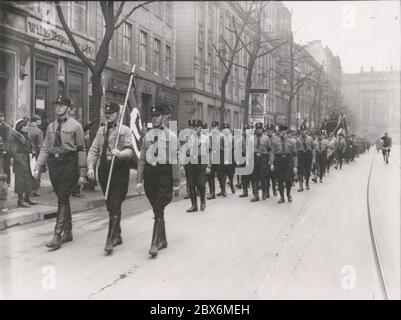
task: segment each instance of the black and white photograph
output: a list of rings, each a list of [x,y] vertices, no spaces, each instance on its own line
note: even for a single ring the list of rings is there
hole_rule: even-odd
[[[401,32],[400,1],[384,0],[380,1],[1,1],[0,6],[0,300],[131,300],[151,303],[141,313],[153,318],[220,315],[257,317],[251,301],[296,300],[400,300],[401,278],[400,164]],[[193,301],[192,308],[177,307],[174,302]]]

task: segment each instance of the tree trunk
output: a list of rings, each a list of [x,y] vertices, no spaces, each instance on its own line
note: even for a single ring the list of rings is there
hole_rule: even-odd
[[[95,123],[91,126],[90,133],[90,145],[91,145],[95,137],[99,127],[100,121],[100,112],[103,93],[102,83],[101,72],[100,73],[96,73],[92,75],[92,104],[90,107],[90,119],[96,119]]]
[[[252,57],[249,57],[248,72],[246,76],[245,89],[245,95],[244,108],[245,106],[244,115],[244,124],[249,124],[249,98],[251,94],[252,84],[252,80],[253,68],[255,64],[256,59]]]

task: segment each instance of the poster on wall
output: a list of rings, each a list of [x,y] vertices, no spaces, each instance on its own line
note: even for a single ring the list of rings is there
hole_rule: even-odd
[[[39,110],[44,110],[45,108],[45,100],[40,99],[36,99],[36,109]]]

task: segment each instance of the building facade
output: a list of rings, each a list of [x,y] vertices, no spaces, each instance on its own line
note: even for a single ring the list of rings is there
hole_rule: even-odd
[[[217,2],[192,2],[175,2],[176,16],[181,18],[177,20],[176,28],[177,40],[176,44],[177,56],[176,81],[180,91],[180,109],[178,117],[179,128],[185,127],[188,120],[195,118],[200,119],[210,125],[212,120],[220,120],[220,85],[224,70],[222,65],[214,49],[214,45],[219,46],[218,42],[220,37],[228,38],[229,33],[226,29],[234,15],[239,20],[240,11],[237,4],[223,1]],[[244,99],[244,89],[245,73],[237,67],[233,67],[226,89],[227,96],[226,100],[224,121],[236,128],[240,127],[243,122],[242,100]],[[237,56],[237,62],[243,62],[242,56]]]
[[[55,9],[54,3],[46,2],[16,2],[0,4],[0,15],[0,109],[5,112],[8,122],[13,125],[17,119],[34,114],[40,114],[45,125],[55,119],[53,103],[57,95],[64,94],[71,97],[76,108],[75,118],[83,122],[88,120],[88,95],[89,77],[87,68],[76,56],[73,48],[59,22]],[[64,4],[63,11],[72,31],[74,32],[77,42],[90,60],[95,58],[95,31],[89,13],[94,4],[83,2],[69,2]]]
[[[399,137],[400,125],[400,94],[401,90],[400,81],[400,71],[393,70],[389,71],[374,71],[372,68],[370,72],[363,72],[363,69],[360,73],[352,74],[344,74],[342,81],[342,90],[344,97],[344,104],[348,106],[353,113],[355,119],[353,128],[354,132],[370,137],[375,139],[387,131],[394,137]]]
[[[53,2],[35,1],[37,2],[14,2],[0,4],[0,110],[5,112],[8,121],[11,125],[19,118],[36,114],[41,115],[45,126],[55,118],[53,103],[57,95],[64,94],[72,99],[75,108],[74,115],[79,122],[85,123],[91,120],[91,73],[76,55],[74,49],[61,25]],[[132,65],[136,63],[136,86],[138,90],[139,106],[146,122],[150,106],[157,101],[165,101],[174,106],[174,113],[178,113],[178,91],[175,85],[175,29],[174,2],[167,2],[155,2],[139,9],[116,31],[110,44],[109,59],[103,74],[104,100],[117,102],[123,104]],[[60,2],[65,18],[79,46],[90,61],[94,61],[103,36],[104,24],[99,2],[83,1]],[[121,16],[128,13],[132,6],[139,4],[127,2]],[[115,1],[115,9],[120,4]]]
[[[334,110],[341,108],[340,101],[341,103],[341,82],[342,74],[341,59],[333,54],[330,48],[321,46],[321,40],[316,40],[307,43],[306,49],[320,65],[324,65],[323,69],[324,73],[324,84],[321,89],[320,100],[321,105],[317,116],[320,121],[322,117],[326,117]]]

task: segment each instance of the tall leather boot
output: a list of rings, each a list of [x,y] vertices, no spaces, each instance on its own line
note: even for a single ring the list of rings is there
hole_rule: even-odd
[[[301,175],[299,178],[299,187],[298,192],[300,192],[304,191],[303,186],[303,178]]]
[[[65,225],[61,240],[63,244],[64,243],[69,242],[73,240],[72,231],[72,222],[71,209],[69,204],[65,206],[67,207],[67,208]]]
[[[305,182],[306,188],[306,190],[310,190],[309,182],[309,178],[307,178]]]
[[[113,243],[113,247],[120,245],[123,243],[121,235],[121,224],[120,226],[121,220],[121,211],[117,216],[116,228],[115,231],[112,242]]]
[[[191,188],[190,192],[191,202],[191,207],[185,211],[189,213],[191,212],[195,212],[198,211],[197,204],[197,198],[196,191]]]
[[[277,203],[283,203],[285,202],[284,197],[284,186],[279,186],[280,199],[279,199]]]
[[[184,199],[189,199],[190,197],[190,190],[189,185],[187,180],[186,187],[186,196],[185,194]]]
[[[272,188],[274,197],[275,196],[277,195],[276,180],[277,179],[273,178],[271,180]]]
[[[234,186],[233,177],[231,178],[229,178],[229,183],[232,194],[233,194],[237,191],[236,190]]]
[[[270,197],[269,193],[269,189],[268,189],[266,180],[263,180],[262,183],[262,199],[264,200]]]
[[[210,175],[208,181],[209,183],[210,195],[207,196],[207,198],[208,200],[213,199],[217,198],[216,197],[215,192],[215,180],[214,176]]]
[[[248,182],[244,176],[241,177],[241,182],[243,190],[243,193],[238,197],[248,197]]]
[[[113,251],[113,239],[116,228],[118,216],[113,214],[110,216],[109,221],[109,228],[106,243],[104,251],[105,251],[107,255],[111,254]]]
[[[201,185],[199,188],[200,194],[200,210],[203,211],[205,210],[206,206],[206,196],[205,198],[206,189],[205,185]]]
[[[68,209],[66,205],[59,205],[58,210],[56,221],[56,224],[53,237],[50,242],[47,243],[46,246],[53,249],[57,249],[61,247],[62,242],[61,239],[62,233],[64,229],[66,219],[67,211]]]
[[[158,240],[160,232],[160,220],[155,218],[153,230],[151,246],[149,253],[153,258],[157,256],[158,252]]]
[[[288,202],[292,202],[292,198],[290,192],[291,194],[291,183],[289,182],[287,182],[286,186],[286,190]]]
[[[157,248],[159,250],[163,250],[161,249],[167,248],[168,245],[167,242],[165,228],[165,221],[164,219],[160,219],[160,227],[159,238]]]
[[[254,202],[259,201],[259,195],[258,186],[258,182],[256,181],[257,182],[252,181],[252,188],[254,197],[250,200],[250,202]]]

